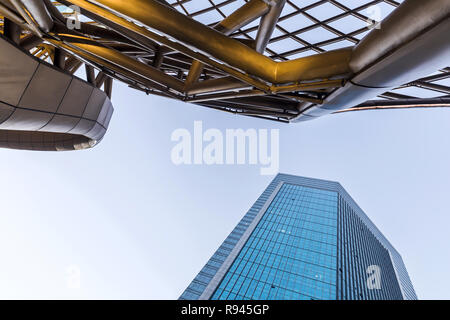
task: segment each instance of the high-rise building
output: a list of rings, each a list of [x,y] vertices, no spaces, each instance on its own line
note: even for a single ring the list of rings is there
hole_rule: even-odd
[[[407,299],[418,299],[415,292],[402,259],[400,255],[339,183],[283,174],[278,174],[218,249],[180,297],[180,299],[243,300],[248,299],[271,300],[279,299],[308,300],[322,299],[333,300],[380,299],[398,300]]]

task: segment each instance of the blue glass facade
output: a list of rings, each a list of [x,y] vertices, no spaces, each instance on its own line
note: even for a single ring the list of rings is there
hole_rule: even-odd
[[[273,181],[181,296],[180,299],[263,300],[281,299],[285,300],[384,299],[417,299],[415,293],[400,256],[340,185],[333,182],[279,174]],[[368,285],[368,280],[371,274],[367,271],[375,265],[381,271],[378,288]]]

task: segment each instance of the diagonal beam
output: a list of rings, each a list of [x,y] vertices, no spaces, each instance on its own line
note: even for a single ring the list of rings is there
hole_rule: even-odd
[[[269,12],[270,8],[268,4],[262,0],[251,0],[244,5],[236,10],[230,15],[216,25],[214,29],[226,35],[230,35],[230,34],[255,20],[268,12]],[[200,62],[198,60],[194,60],[193,62],[185,83],[187,89],[197,82],[203,70],[204,65]]]
[[[276,62],[234,39],[228,37],[215,30],[204,25],[154,0],[96,0],[103,8],[107,7],[112,12],[117,12],[169,36],[181,42],[207,53],[214,58],[249,74],[274,84],[280,84],[305,80],[312,80],[320,78],[326,78],[346,74],[350,72],[349,66],[352,50],[348,48],[283,62]],[[87,1],[70,0],[83,8]],[[99,6],[96,11],[100,12],[102,10]]]
[[[270,11],[270,6],[267,1],[259,0],[250,0],[216,25],[214,29],[220,32],[225,35],[229,35],[235,31],[254,21],[255,20]]]
[[[60,0],[60,2],[66,5],[70,5],[74,4],[81,8],[83,14],[111,28],[116,31],[118,27],[121,33],[125,34],[139,43],[144,43],[147,39],[162,44],[191,58],[198,60],[227,74],[241,81],[263,90],[269,90],[270,87],[264,82],[248,75],[243,72],[215,60],[178,42],[173,41],[168,38],[136,24],[113,13],[99,6],[84,0]]]
[[[275,28],[282,11],[287,0],[278,0],[270,9],[268,13],[263,17],[259,26],[256,38],[256,51],[260,53],[264,52],[269,41]]]
[[[135,74],[136,76],[140,76],[181,93],[183,93],[184,83],[169,75],[153,67],[138,61],[116,50],[109,48],[87,38],[83,39],[80,37],[73,37],[68,35],[61,37],[63,41],[59,41],[48,38],[46,40],[57,46],[62,47],[78,54],[90,60],[95,57],[103,62],[108,64],[111,69],[121,74],[122,70],[126,70],[130,73]]]

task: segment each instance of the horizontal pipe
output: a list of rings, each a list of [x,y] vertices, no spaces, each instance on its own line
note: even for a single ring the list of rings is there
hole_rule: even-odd
[[[208,93],[220,91],[225,91],[239,89],[248,89],[248,85],[238,80],[231,77],[223,77],[221,78],[207,80],[195,83],[185,92],[189,95]],[[289,85],[273,86],[265,92],[282,93],[298,91],[310,91],[333,88],[342,87],[344,84],[344,80],[339,79],[335,80],[330,80],[305,83],[300,83]]]
[[[201,81],[191,85],[186,92],[189,95],[193,95],[221,91],[240,89],[245,89],[250,87],[249,85],[238,80],[232,77],[223,77],[221,78]]]
[[[286,94],[282,94],[278,96],[284,97],[288,99],[293,100],[300,102],[310,102],[316,104],[323,104],[323,99],[315,98],[303,95]]]
[[[262,96],[266,94],[266,93],[260,90],[240,90],[242,91],[234,92],[220,93],[204,95],[197,96],[193,98],[186,99],[185,101],[188,102],[194,102],[192,103],[201,102],[215,100],[220,100],[237,98],[242,97],[249,97]]]
[[[280,99],[279,96],[260,96],[258,97],[246,97],[236,98],[227,100],[223,100],[226,102],[235,103],[242,105],[257,107],[264,110],[286,111],[291,112],[298,114],[298,103],[288,99]]]
[[[377,110],[398,109],[424,108],[443,108],[450,107],[450,98],[445,97],[443,98],[419,99],[397,100],[390,101],[380,100],[371,100],[352,108],[340,110],[333,113],[339,113],[355,111]]]
[[[352,53],[352,49],[342,49],[312,56],[283,62],[276,62],[234,39],[228,37],[215,30],[204,25],[154,0],[97,0],[96,2],[113,11],[121,14],[172,37],[179,41],[203,51],[219,60],[250,74],[272,83],[277,84],[331,77],[350,72],[348,64]],[[77,3],[85,1],[78,0]]]
[[[345,82],[344,80],[339,79],[337,80],[329,80],[313,82],[301,83],[289,85],[279,86],[272,86],[270,92],[275,93],[281,93],[301,91],[312,91],[325,89],[336,88],[344,86]]]

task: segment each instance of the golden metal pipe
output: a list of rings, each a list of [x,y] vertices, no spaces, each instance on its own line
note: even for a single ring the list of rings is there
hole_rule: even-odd
[[[249,87],[248,85],[237,80],[231,77],[225,77],[217,79],[207,80],[196,83],[189,87],[186,93],[189,95],[204,94],[219,91],[241,89],[245,89]],[[344,80],[341,79],[337,80],[331,80],[319,81],[304,83],[297,83],[289,85],[273,86],[268,90],[265,91],[268,93],[274,93],[274,94],[290,92],[300,91],[317,90],[342,87],[344,83]]]
[[[125,62],[115,58],[118,56],[113,53],[112,58],[117,62],[115,63],[111,62],[105,57],[101,57],[101,53],[105,50],[96,50],[96,46],[90,45],[89,49],[96,51],[96,55],[86,50],[88,46],[78,46],[80,43],[72,42],[67,43],[59,40],[49,38],[44,39],[58,47],[65,49],[86,60],[107,68],[137,82],[158,90],[164,91],[168,91],[168,88],[154,81],[153,74],[141,74],[142,70],[141,68],[137,72],[135,63],[140,63],[126,56],[125,60],[129,59],[133,60],[126,63],[127,64],[129,63],[132,70],[122,67],[123,66],[116,63]],[[174,80],[180,82],[177,86],[179,90],[183,87],[183,83],[180,81],[174,78]],[[109,53],[107,57],[111,56]],[[173,88],[177,91],[177,89]]]
[[[331,80],[327,81],[323,81],[307,83],[302,83],[293,85],[272,87],[271,93],[277,94],[278,93],[288,92],[303,91],[317,90],[330,88],[343,87],[344,81],[342,80]],[[241,91],[228,92],[212,94],[202,95],[197,96],[193,98],[186,99],[185,101],[190,102],[201,102],[215,100],[219,100],[236,98],[245,97],[262,96],[267,94],[266,92],[259,90],[239,90]],[[306,97],[298,97],[293,95],[291,96],[283,96],[291,99],[295,99],[299,101],[310,101],[316,103],[323,102],[319,99],[310,98]]]
[[[299,83],[290,85],[280,86],[272,86],[270,92],[275,93],[281,93],[301,91],[309,91],[325,89],[343,87],[346,81],[341,79],[339,80],[330,80],[313,82],[305,83]]]
[[[154,0],[95,0],[101,5],[172,37],[179,41],[199,49],[220,60],[245,72],[258,77],[274,84],[278,84],[323,78],[327,78],[338,75],[350,73],[349,62],[352,53],[352,49],[343,49],[315,55],[311,57],[301,58],[284,62],[276,62],[234,39],[228,37],[215,30],[204,25]],[[70,0],[74,2],[85,3],[85,0]]]
[[[192,95],[206,93],[221,91],[239,89],[249,88],[249,85],[238,80],[232,77],[224,77],[220,78],[202,81],[191,85],[187,88],[186,92],[188,95]]]
[[[201,95],[193,98],[187,99],[184,101],[194,103],[215,100],[233,99],[236,98],[249,97],[262,96],[266,94],[264,91],[258,90],[243,90],[241,91],[235,92],[231,92],[215,94]]]
[[[139,22],[149,27],[168,35],[181,42],[199,49],[216,58],[247,73],[252,74],[267,80],[275,79],[275,62],[269,58],[259,54],[245,45],[224,35],[219,32],[196,21],[162,4],[155,0],[98,0],[96,2],[112,10]],[[258,68],[254,68],[255,61],[259,64]],[[262,66],[269,66],[268,68]]]
[[[236,10],[216,25],[214,29],[223,34],[228,35],[232,33],[242,27],[250,23],[268,12],[270,8],[269,4],[262,0],[251,0]]]
[[[179,43],[172,41],[167,38],[138,25],[118,16],[99,6],[93,4],[85,0],[72,0],[68,1],[65,1],[76,5],[85,10],[96,14],[114,23],[135,33],[162,44],[176,51],[182,52],[186,55],[203,63],[216,68],[234,77],[257,88],[265,91],[269,90],[269,86],[267,84],[231,67],[225,65],[214,60]]]
[[[286,98],[292,100],[294,100],[300,102],[310,102],[316,104],[323,104],[323,100],[322,99],[314,98],[302,95],[303,96],[299,96],[292,94],[283,94],[278,96]]]
[[[230,34],[265,14],[269,11],[270,7],[267,3],[261,0],[251,0],[244,5],[236,10],[216,25],[215,24],[214,29],[226,35]],[[185,84],[187,91],[191,85],[197,82],[202,72],[204,65],[197,61],[193,61],[192,65],[188,74]]]
[[[101,45],[87,38],[85,39],[79,39],[78,37],[66,36],[61,37],[65,42],[69,42],[80,49],[96,56],[102,59],[113,63],[134,73],[141,75],[158,83],[173,89],[181,93],[184,91],[184,83],[181,81],[153,67],[138,61],[118,51]]]
[[[197,60],[193,60],[186,79],[185,84],[186,91],[188,91],[191,86],[195,83],[197,82],[200,77],[204,67],[204,64]]]
[[[279,84],[290,82],[284,80],[289,79],[293,82],[297,81],[310,80],[325,79],[340,75],[350,75],[349,65],[352,54],[352,47],[338,50],[321,53],[298,59],[287,61],[277,62],[276,80],[272,83]],[[294,80],[300,74],[302,79]]]

